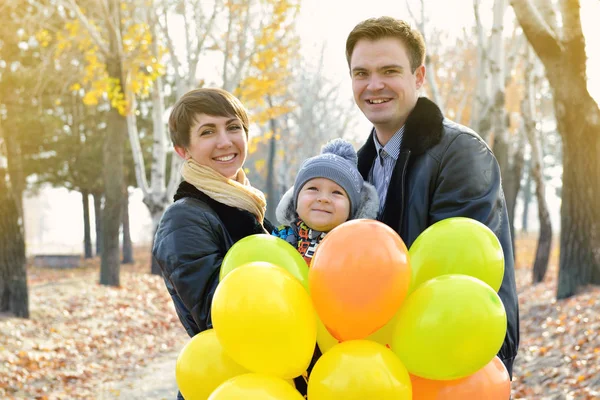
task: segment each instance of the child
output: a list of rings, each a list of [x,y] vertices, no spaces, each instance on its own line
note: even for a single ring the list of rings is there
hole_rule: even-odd
[[[301,166],[295,180],[294,186],[286,192],[277,207],[276,212],[278,221],[283,224],[271,233],[281,238],[296,247],[309,265],[318,245],[327,232],[346,221],[361,218],[376,219],[379,206],[378,195],[374,186],[364,181],[357,168],[357,154],[350,142],[342,139],[334,139],[323,147],[320,155],[305,160]]]

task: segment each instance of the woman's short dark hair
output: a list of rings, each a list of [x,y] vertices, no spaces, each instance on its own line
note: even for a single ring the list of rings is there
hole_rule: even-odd
[[[198,115],[203,114],[214,116],[229,117],[234,117],[240,119],[243,128],[247,136],[249,129],[249,121],[247,112],[239,100],[233,95],[227,91],[219,88],[201,88],[190,91],[184,95],[176,102],[170,115],[168,124],[170,137],[174,146],[179,146],[185,148],[189,146],[191,128],[194,124]]]

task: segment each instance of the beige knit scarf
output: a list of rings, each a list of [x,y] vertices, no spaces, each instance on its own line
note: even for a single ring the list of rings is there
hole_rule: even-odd
[[[233,180],[225,177],[211,168],[200,164],[190,158],[184,162],[181,168],[181,174],[184,180],[191,184],[214,200],[223,204],[245,210],[255,215],[260,224],[263,224],[266,208],[266,200],[264,194],[259,190],[252,187],[242,168]]]

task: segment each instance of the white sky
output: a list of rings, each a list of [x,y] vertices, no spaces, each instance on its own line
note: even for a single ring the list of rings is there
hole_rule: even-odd
[[[357,23],[367,18],[385,15],[406,19],[410,19],[403,0],[369,0],[361,3],[345,0],[304,0],[298,25],[304,54],[313,59],[318,59],[322,43],[327,43],[325,63],[325,73],[335,82],[341,82],[343,92],[351,99],[352,95],[344,52],[346,36]],[[65,252],[80,252],[82,247],[83,228],[81,214],[81,197],[79,193],[69,192],[64,189],[45,189],[39,198],[26,200],[26,227],[29,254],[46,251]],[[582,7],[581,17],[584,33],[587,41],[589,92],[600,102],[600,17],[600,0],[580,0]],[[463,26],[471,25],[473,17],[472,0],[425,0],[429,25],[450,32],[460,32]],[[149,242],[151,231],[148,211],[141,201],[141,192],[137,189],[130,198],[130,216],[134,243]],[[360,122],[349,134],[363,136],[369,128],[369,124],[356,107]],[[554,226],[558,226],[558,201],[549,187],[548,197],[553,211]],[[481,9],[484,26],[491,26],[491,0],[481,0],[490,2],[487,6],[482,5]],[[410,0],[414,13],[419,13],[420,0]],[[216,71],[220,65],[204,65],[205,71]],[[507,10],[507,20],[514,20],[510,6]]]

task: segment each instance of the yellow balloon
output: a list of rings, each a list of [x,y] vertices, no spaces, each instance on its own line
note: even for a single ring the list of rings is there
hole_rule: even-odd
[[[250,372],[233,361],[223,350],[217,338],[214,330],[210,329],[202,332],[193,337],[184,347],[178,355],[176,366],[176,379],[179,389],[186,400],[206,400],[213,391],[222,383],[235,376]]]
[[[210,396],[208,400],[239,400],[243,399],[262,400],[302,400],[303,398],[299,392],[285,380],[264,374],[251,373],[238,376],[231,379],[219,386]]]
[[[313,400],[333,400],[337,399],[350,400],[381,399],[408,400],[412,399],[412,388],[409,375],[402,363],[391,350],[377,343],[366,340],[352,340],[338,344],[333,347],[317,361],[310,375],[308,386],[308,399]]]
[[[316,340],[317,338],[317,343],[321,352],[324,353],[331,349],[334,346],[340,342],[331,335],[319,318],[317,318],[317,333]]]
[[[269,262],[284,269],[301,282],[307,291],[308,289],[308,265],[298,251],[291,245],[282,239],[271,235],[263,234],[255,234],[244,238],[235,243],[228,251],[223,260],[220,271],[220,280],[222,280],[228,273],[242,265],[252,262],[258,261]]]
[[[422,232],[411,246],[409,250],[412,277],[409,292],[413,291],[422,283],[432,278],[446,274],[462,274],[472,276],[481,280],[489,285],[497,292],[501,285],[504,274],[504,255],[502,247],[498,238],[487,226],[471,218],[459,217],[453,217],[435,223]]]
[[[294,378],[305,372],[312,358],[316,342],[316,316],[310,297],[302,285],[287,272],[279,267],[263,262],[254,262],[235,269],[228,274],[218,286],[213,299],[212,308],[212,322],[218,338],[226,352],[235,361],[252,372],[269,374],[286,379]]]
[[[507,324],[505,309],[497,293],[487,284],[473,277],[455,274],[437,277],[422,284],[406,299],[399,312],[393,335],[392,348],[411,374],[424,378],[436,380],[453,380],[473,374],[490,362],[499,350],[505,337]]]
[[[378,330],[364,339],[379,343],[389,348],[391,348],[392,339],[394,326],[397,319],[397,313],[388,323]],[[340,342],[331,335],[320,319],[317,319],[317,343],[322,353],[329,351],[334,346]]]

